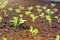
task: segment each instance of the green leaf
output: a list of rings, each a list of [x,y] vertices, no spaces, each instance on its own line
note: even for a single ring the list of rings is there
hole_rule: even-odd
[[[41,8],[41,6],[40,5],[36,5],[36,8]]]
[[[32,13],[30,11],[26,11],[25,13],[26,15],[30,15]]]
[[[7,10],[3,10],[4,14],[4,16],[8,16],[8,15],[6,11]]]
[[[57,5],[55,3],[51,3],[51,7],[55,7]]]
[[[34,15],[35,14],[30,14],[31,19],[32,17],[33,22],[39,17]]]
[[[52,20],[50,16],[48,15],[44,16],[46,17],[46,19],[50,24],[51,25]]]
[[[2,40],[7,40],[7,38],[3,37],[2,36]]]
[[[44,18],[44,13],[42,13],[40,14],[41,18]]]
[[[56,40],[60,40],[60,35],[56,35]]]
[[[1,9],[5,8],[8,3],[8,1],[6,0],[1,4],[0,5],[0,9]]]
[[[0,15],[0,23],[2,21],[2,17]]]
[[[46,10],[48,8],[46,6],[42,6],[42,9]]]
[[[34,7],[33,6],[29,6],[28,9],[30,12]]]
[[[56,8],[52,9],[56,12],[59,10]]]
[[[50,14],[50,11],[52,10],[48,9],[45,11],[47,14]]]
[[[16,28],[18,21],[18,17],[14,17],[12,18],[14,19],[9,21],[12,22]]]
[[[25,9],[23,8],[25,7],[20,5],[19,8],[21,10]]]
[[[9,11],[13,11],[13,8],[11,7],[8,8]]]
[[[17,13],[21,13],[21,10],[20,9],[16,9],[15,12]]]
[[[56,18],[58,21],[58,16],[53,17]]]
[[[38,13],[42,12],[42,9],[37,9]]]

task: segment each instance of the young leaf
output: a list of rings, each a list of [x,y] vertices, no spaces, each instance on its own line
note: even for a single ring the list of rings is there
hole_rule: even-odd
[[[50,14],[50,11],[52,10],[48,9],[45,11],[47,14]]]
[[[38,29],[33,29],[33,27],[31,25],[29,30],[32,34],[34,36],[38,33]]]
[[[55,3],[51,3],[51,7],[55,7],[57,5]]]
[[[7,38],[3,37],[2,36],[2,40],[7,40]]]
[[[3,10],[4,14],[4,16],[8,16],[8,15],[6,11],[7,10]]]
[[[16,9],[15,12],[17,13],[21,13],[21,10],[20,9]]]
[[[52,9],[56,12],[59,10],[56,8]]]
[[[23,8],[25,7],[20,5],[19,8],[21,10],[25,9]]]
[[[46,6],[42,6],[42,9],[46,10],[48,8]]]
[[[2,17],[0,15],[0,23],[2,21]]]
[[[18,21],[18,17],[14,17],[12,18],[14,19],[9,21],[12,22],[16,28]]]
[[[20,18],[19,25],[24,23],[28,20],[25,20],[21,17],[23,17],[23,15],[20,15]]]
[[[30,11],[26,11],[25,13],[26,15],[30,15],[32,13]]]
[[[44,18],[44,13],[41,13],[40,17],[41,15],[41,18]]]
[[[42,9],[37,9],[38,13],[42,12]]]
[[[58,16],[53,17],[56,18],[58,21]]]
[[[60,36],[58,35],[56,35],[56,40],[60,40]]]
[[[31,19],[32,17],[33,22],[39,17],[34,15],[35,14],[30,14]]]
[[[41,8],[41,6],[40,5],[36,5],[36,8]]]
[[[34,7],[33,6],[29,6],[28,9],[30,12]]]
[[[5,8],[8,3],[8,1],[6,0],[1,4],[0,5],[0,9],[1,9]]]
[[[13,8],[11,7],[8,8],[9,11],[13,11]]]
[[[51,25],[52,20],[50,16],[48,15],[44,16],[46,17],[46,19],[50,24]]]

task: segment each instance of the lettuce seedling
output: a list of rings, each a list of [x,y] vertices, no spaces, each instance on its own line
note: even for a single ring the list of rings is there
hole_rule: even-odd
[[[56,8],[52,9],[56,12],[59,10]]]
[[[45,10],[48,8],[46,6],[42,6],[42,9]]]
[[[56,18],[58,20],[59,17],[57,16],[53,17]]]
[[[38,29],[34,29],[31,25],[29,31],[30,32],[31,32],[33,36],[37,35],[38,31]]]
[[[22,10],[24,9],[24,6],[19,5],[19,9]]]
[[[41,8],[41,6],[40,5],[36,5],[36,8]]]
[[[17,13],[21,13],[21,10],[20,9],[16,9],[15,12]]]
[[[1,9],[5,8],[8,3],[8,1],[6,0],[1,4],[0,5],[0,9]]]
[[[41,18],[44,18],[44,13],[42,13],[38,16],[41,16]]]
[[[2,40],[7,40],[7,38],[6,37],[2,37]]]
[[[25,20],[21,17],[23,17],[23,15],[20,15],[20,18],[19,25],[24,23],[28,20]]]
[[[8,8],[9,11],[13,11],[13,8],[11,7]]]
[[[38,13],[42,12],[42,9],[37,9]]]
[[[12,22],[16,28],[18,21],[18,17],[14,17],[12,18],[14,19],[9,21]]]
[[[56,40],[60,40],[60,35],[56,35]]]
[[[32,17],[33,22],[39,17],[34,15],[35,14],[30,14],[31,19]]]
[[[50,14],[51,9],[47,9],[45,12],[48,14]]]
[[[6,11],[7,10],[3,10],[4,14],[4,16],[8,16],[8,15]]]
[[[48,15],[44,16],[46,17],[46,19],[50,24],[51,25],[52,20],[50,16]]]
[[[59,17],[58,22],[60,22],[60,18]]]
[[[2,17],[0,15],[0,23],[2,21]]]
[[[29,6],[28,9],[30,12],[34,7],[33,6]]]
[[[30,11],[26,11],[25,13],[26,15],[30,15],[32,13]]]
[[[55,7],[57,5],[55,3],[51,3],[51,7]]]

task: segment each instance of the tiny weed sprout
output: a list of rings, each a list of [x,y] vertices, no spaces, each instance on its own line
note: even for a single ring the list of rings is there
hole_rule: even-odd
[[[1,9],[5,8],[8,3],[8,1],[6,0],[1,4],[0,5],[0,9]]]
[[[3,10],[4,14],[4,16],[8,16],[8,15],[6,11],[7,10]]]
[[[42,9],[37,9],[38,13],[42,12]]]
[[[36,8],[41,8],[41,6],[40,5],[36,5]]]
[[[56,35],[56,40],[60,40],[60,35]]]
[[[60,18],[59,17],[58,22],[60,22]]]
[[[45,11],[47,14],[50,14],[50,11],[52,10],[48,9]]]
[[[30,16],[32,19],[34,23],[35,21],[38,17],[38,16],[33,15],[35,14],[30,14]]]
[[[19,9],[22,10],[24,9],[24,6],[19,5]]]
[[[14,19],[9,21],[12,22],[16,28],[18,21],[18,17],[14,17],[12,18]]]
[[[48,15],[44,16],[46,17],[46,21],[47,19],[51,26],[51,21],[52,21],[51,17]]]
[[[59,17],[57,16],[53,17],[58,20]]]
[[[42,6],[42,9],[45,10],[48,8],[46,6]]]
[[[50,11],[50,14],[54,14],[55,12],[54,11]]]
[[[38,29],[34,29],[31,25],[29,31],[30,32],[31,32],[33,36],[37,35],[38,31]]]
[[[30,15],[32,13],[30,11],[26,11],[25,13],[26,15]]]
[[[28,9],[30,12],[34,7],[33,6],[29,6]]]
[[[7,38],[3,37],[2,36],[2,40],[7,40]]]
[[[22,24],[26,22],[28,20],[24,20],[22,17],[24,16],[22,15],[20,15],[20,19],[19,24]]]
[[[11,7],[8,8],[9,11],[13,11],[13,8]]]
[[[38,16],[41,16],[41,18],[44,18],[44,13],[42,13]]]
[[[51,3],[51,7],[55,7],[57,5],[55,3]]]
[[[21,13],[21,10],[20,9],[16,9],[15,12],[17,13]]]
[[[59,10],[56,8],[52,9],[56,12]]]
[[[2,21],[2,17],[0,15],[0,23]]]

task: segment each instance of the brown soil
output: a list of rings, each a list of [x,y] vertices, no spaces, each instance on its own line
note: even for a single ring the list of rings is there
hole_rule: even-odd
[[[60,34],[60,23],[58,23],[56,19],[53,18],[54,16],[59,14],[60,12],[59,10],[58,13],[56,13],[52,15],[51,16],[53,20],[52,21],[52,25],[50,26],[48,22],[47,21],[47,20],[39,18],[41,17],[37,18],[37,19],[34,23],[32,22],[30,17],[26,16],[24,13],[27,9],[27,7],[31,5],[34,6],[38,4],[41,5],[45,5],[49,8],[50,8],[49,4],[50,6],[50,2],[46,2],[39,0],[8,0],[9,3],[8,4],[4,9],[6,9],[9,16],[7,17],[6,18],[3,14],[3,12],[4,11],[0,10],[0,14],[3,18],[2,24],[1,22],[0,24],[0,40],[2,40],[3,35],[4,36],[9,40],[55,40],[55,38],[56,34]],[[9,19],[10,20],[13,18],[11,17],[18,16],[19,18],[19,14],[15,13],[14,9],[13,11],[13,12],[8,11],[8,7],[13,7],[15,9],[18,8],[19,5],[21,5],[25,6],[25,8],[22,12],[21,14],[25,15],[24,16],[23,18],[28,20],[30,21],[22,25],[28,26],[32,25],[33,27],[39,29],[39,33],[37,35],[33,36],[31,34],[28,30],[28,27],[27,29],[23,29],[22,27],[22,30],[20,26],[15,29],[13,29],[13,25],[12,27],[11,23],[9,23]],[[35,8],[34,10],[31,11],[36,15],[39,15],[37,11],[36,10]],[[60,5],[58,2],[56,7],[60,9],[59,7]]]

